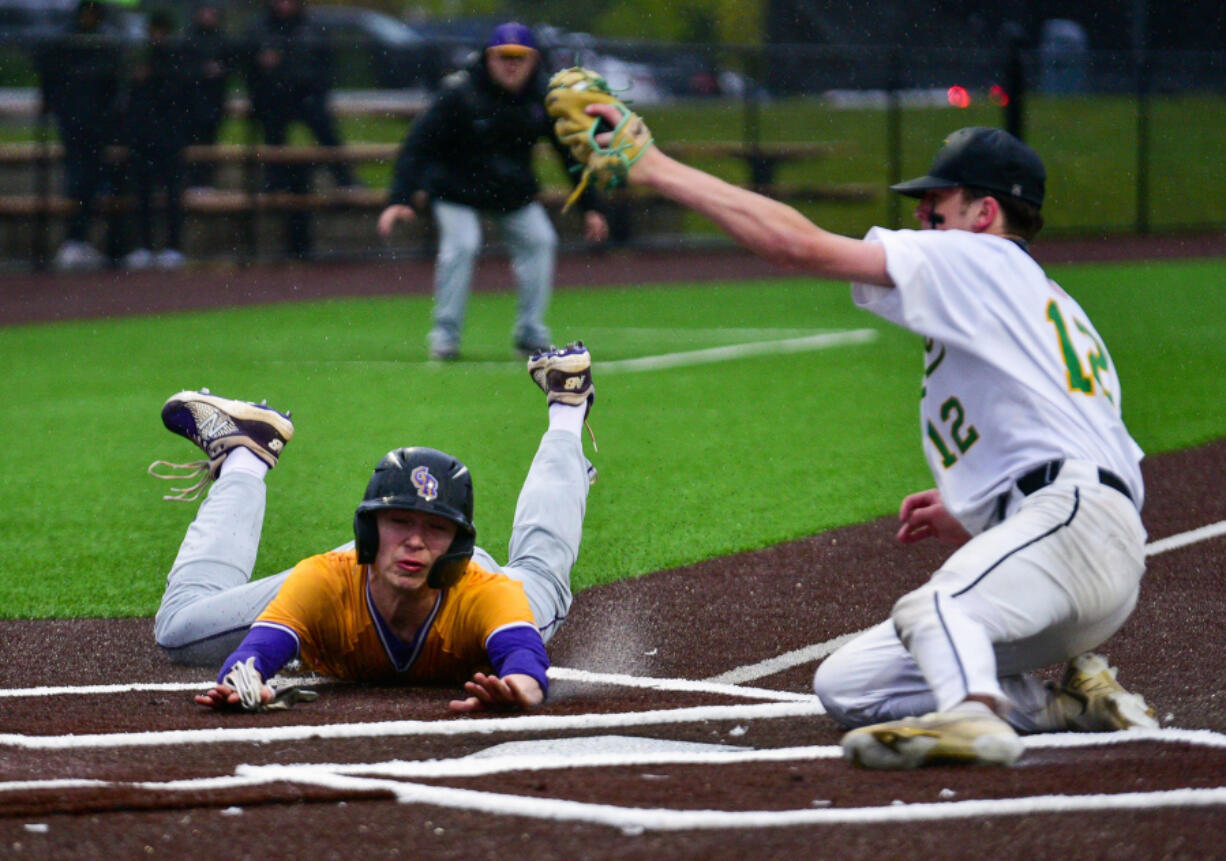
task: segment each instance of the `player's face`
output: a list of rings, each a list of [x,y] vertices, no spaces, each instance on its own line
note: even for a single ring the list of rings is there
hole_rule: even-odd
[[[917,206],[914,213],[924,229],[936,229],[940,230],[957,229],[970,230],[974,219],[970,212],[971,208],[965,200],[961,188],[944,188],[928,190]]]
[[[502,88],[512,93],[518,93],[524,88],[534,72],[537,62],[537,55],[535,51],[524,54],[504,54],[492,49],[487,52],[486,60],[491,79]]]
[[[409,510],[388,509],[377,511],[376,518],[379,536],[379,547],[373,567],[373,574],[397,590],[416,591],[424,586],[430,569],[436,560],[446,552],[455,536],[457,525],[441,516]]]

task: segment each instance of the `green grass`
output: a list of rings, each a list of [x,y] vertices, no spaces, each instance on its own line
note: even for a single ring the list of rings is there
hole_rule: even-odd
[[[199,452],[161,427],[157,410],[169,393],[200,386],[293,409],[298,431],[283,462],[269,477],[269,505],[257,577],[351,538],[351,513],[375,461],[392,446],[421,443],[446,449],[468,462],[476,479],[478,541],[498,556],[504,555],[516,493],[546,419],[542,399],[508,349],[513,297],[481,294],[472,299],[464,363],[441,367],[422,362],[430,301],[420,296],[334,301],[1,329],[4,482],[0,494],[0,617],[148,615],[157,607],[166,571],[196,506],[162,502],[163,485],[144,473],[153,459],[188,460]],[[590,499],[584,545],[574,578],[578,588],[781,541],[892,512],[903,494],[929,485],[915,425],[922,350],[919,339],[852,308],[845,285],[790,280],[560,291],[550,316],[558,341],[582,336],[605,361],[839,329],[872,328],[879,334],[872,344],[650,372],[597,373],[596,428],[600,477]],[[1226,263],[1207,262],[1061,267],[1052,272],[1083,303],[1107,339],[1123,379],[1125,415],[1137,440],[1151,453],[1193,445],[1226,434],[1226,407],[1219,371],[1226,359]]]

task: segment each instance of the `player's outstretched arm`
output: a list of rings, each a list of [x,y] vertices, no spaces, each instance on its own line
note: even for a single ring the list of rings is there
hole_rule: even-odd
[[[537,679],[525,674],[511,674],[501,677],[478,672],[474,674],[473,679],[465,684],[465,692],[469,695],[464,699],[453,700],[448,704],[451,711],[459,713],[467,713],[483,711],[526,710],[542,703],[546,697]]]
[[[746,248],[778,264],[828,278],[888,286],[894,286],[886,268],[885,252],[881,245],[831,233],[817,226],[792,207],[722,180],[672,159],[656,146],[645,150],[627,172],[631,183],[651,188],[663,196],[711,219],[728,235]],[[586,108],[587,113],[615,124],[622,114],[612,105],[593,104]]]

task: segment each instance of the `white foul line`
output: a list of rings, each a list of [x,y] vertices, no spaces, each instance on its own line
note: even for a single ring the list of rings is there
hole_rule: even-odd
[[[876,339],[878,333],[872,329],[858,329],[836,332],[824,333],[798,338],[754,342],[629,359],[601,361],[596,366],[601,376],[610,373],[648,371],[736,360],[747,357],[795,353],[870,342]]]
[[[729,696],[778,701],[817,703],[815,695],[762,688],[753,688],[721,683],[713,680],[695,681],[680,679],[664,679],[617,674],[600,673],[554,666],[548,670],[549,678],[583,682],[670,691],[710,693]]]
[[[739,667],[706,679],[708,683],[738,685],[775,674],[804,664],[821,660],[846,643],[866,632],[862,630],[839,636],[830,640],[805,647],[753,664]],[[1226,521],[1220,521],[1212,524],[1152,542],[1145,547],[1146,556],[1152,556],[1226,534]]]
[[[816,697],[810,694],[682,679],[657,678],[598,672],[554,666],[547,671],[550,679],[667,691],[708,693],[759,700],[791,702],[816,702]],[[203,691],[213,684],[212,678],[195,682],[137,683],[76,686],[48,686],[32,688],[0,689],[0,698],[70,695],[91,695],[153,691]],[[303,686],[319,684],[344,685],[344,681],[313,675],[299,676],[274,676],[273,685],[282,683]]]
[[[235,774],[253,777],[271,769],[292,768],[315,769],[345,774],[424,779],[469,778],[516,772],[544,771],[589,768],[631,767],[665,765],[731,765],[760,762],[805,761],[842,758],[841,745],[821,745],[780,748],[689,751],[634,751],[587,753],[513,755],[475,758],[470,756],[440,760],[399,760],[364,763],[281,763],[262,766],[240,765]],[[1055,733],[1026,736],[1022,740],[1027,749],[1086,749],[1124,744],[1153,743],[1187,745],[1226,750],[1226,735],[1209,730],[1168,729],[1134,730],[1099,733]]]
[[[645,726],[706,721],[755,720],[819,715],[825,711],[815,699],[811,702],[793,702],[700,707],[605,714],[551,715],[531,715],[511,717],[420,721],[395,721],[267,727],[225,728],[50,736],[0,734],[0,746],[46,750],[122,748],[227,743],[264,743],[310,739],[412,736],[454,736],[500,732],[552,732],[617,727]]]
[[[578,821],[615,827],[631,835],[648,830],[663,831],[744,828],[935,821],[997,816],[1090,811],[1215,806],[1226,804],[1226,788],[1196,789],[1074,796],[1052,795],[1021,798],[876,806],[872,807],[745,811],[618,807],[612,805],[513,795],[403,782],[395,780],[351,777],[309,769],[294,771],[286,769],[280,772],[282,779],[307,782],[334,789],[357,791],[383,790],[392,793],[400,803],[420,803],[497,815],[514,815],[554,821]]]
[[[856,631],[819,643],[788,652],[757,663],[736,668],[704,680],[716,684],[738,685],[744,682],[766,677],[806,663],[819,661],[864,632]]]
[[[1152,542],[1146,546],[1146,555],[1151,556],[1226,534],[1226,520],[1225,520]]]
[[[360,763],[310,763],[259,765],[238,765],[234,775],[161,781],[115,781],[92,779],[50,779],[0,782],[0,794],[50,789],[127,787],[167,791],[196,791],[258,785],[286,780],[313,783],[319,774],[427,779],[470,778],[517,772],[678,765],[722,766],[761,762],[813,761],[842,758],[841,748],[836,744],[753,750],[737,749],[697,751],[639,751],[579,753],[552,755],[538,753],[492,757],[462,757],[438,760],[400,760]],[[1027,749],[1084,749],[1125,744],[1152,743],[1187,745],[1226,750],[1226,735],[1208,730],[1167,729],[1135,730],[1104,733],[1064,733],[1027,736],[1022,740]]]

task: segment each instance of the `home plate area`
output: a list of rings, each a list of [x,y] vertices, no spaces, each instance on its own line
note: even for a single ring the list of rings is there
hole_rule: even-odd
[[[890,517],[726,559],[714,560],[580,592],[564,629],[553,642],[550,699],[533,713],[457,717],[446,711],[452,689],[367,687],[303,678],[321,697],[280,713],[220,714],[195,706],[191,696],[208,685],[210,672],[171,665],[152,643],[150,619],[0,621],[0,857],[179,857],[204,851],[222,857],[506,857],[509,852],[534,858],[701,857],[1051,857],[1057,834],[1076,857],[1214,857],[1226,828],[1226,677],[1219,608],[1226,605],[1226,508],[1217,486],[1226,445],[1223,441],[1146,461],[1149,570],[1135,615],[1101,650],[1120,670],[1120,680],[1156,706],[1162,729],[1122,733],[1033,735],[1013,768],[937,767],[902,773],[854,769],[840,757],[841,730],[811,693],[812,670],[847,637],[886,617],[896,596],[923,582],[943,556],[939,547],[897,547]]]

